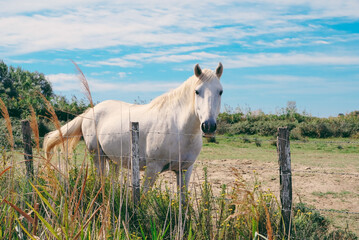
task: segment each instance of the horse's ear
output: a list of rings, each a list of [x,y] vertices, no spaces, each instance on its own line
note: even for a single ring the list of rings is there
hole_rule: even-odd
[[[197,77],[201,77],[200,76],[202,73],[202,71],[199,65],[200,64],[196,64],[194,68],[194,72]]]
[[[218,78],[218,80],[221,76],[223,72],[223,66],[221,62],[219,62],[218,67],[216,69],[216,74]]]

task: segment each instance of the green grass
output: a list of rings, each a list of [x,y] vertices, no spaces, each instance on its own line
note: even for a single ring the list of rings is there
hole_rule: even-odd
[[[350,168],[359,170],[359,140],[355,139],[341,138],[331,138],[327,139],[308,139],[305,141],[291,141],[291,151],[292,163],[308,166],[322,166],[340,168]],[[260,162],[276,162],[278,157],[276,148],[273,144],[274,138],[257,136],[255,135],[250,137],[243,135],[229,137],[221,135],[217,137],[217,143],[204,143],[199,159],[204,160],[229,159],[248,159]],[[261,146],[259,147],[255,144],[255,139],[259,139],[261,142]],[[242,138],[252,139],[251,143],[245,143]],[[357,142],[355,143],[346,143],[348,142]],[[338,148],[339,145],[343,148]]]
[[[359,194],[348,191],[335,192],[329,191],[325,192],[316,191],[312,192],[312,195],[320,197],[323,197],[330,196],[334,198],[344,198],[350,196],[355,197],[359,197]]]

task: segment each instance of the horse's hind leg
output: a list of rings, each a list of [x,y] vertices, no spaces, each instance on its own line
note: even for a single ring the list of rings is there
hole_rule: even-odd
[[[100,176],[104,176],[106,172],[105,171],[106,167],[106,163],[107,157],[101,147],[98,147],[100,148],[93,151],[94,155],[94,158],[93,158],[97,173]]]
[[[177,184],[179,192],[181,196],[181,200],[182,204],[185,204],[186,202],[186,197],[189,189],[188,188],[193,168],[193,165],[191,165],[188,169],[184,169],[180,171],[176,171],[177,180]]]

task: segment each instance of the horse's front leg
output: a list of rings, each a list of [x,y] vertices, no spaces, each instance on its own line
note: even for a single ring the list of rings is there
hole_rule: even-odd
[[[181,201],[183,205],[184,204],[186,203],[186,197],[188,192],[188,188],[193,168],[193,165],[191,165],[188,169],[184,169],[180,171],[176,172],[177,178],[177,185],[179,189],[181,197]]]

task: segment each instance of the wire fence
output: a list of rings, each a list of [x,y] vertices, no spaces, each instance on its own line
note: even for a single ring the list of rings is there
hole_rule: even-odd
[[[332,169],[323,169],[319,170],[305,169],[297,169],[292,167],[292,171],[291,175],[295,176],[301,174],[324,175],[330,178],[330,176],[348,176],[356,178],[359,178],[359,173],[353,171],[349,172],[339,171],[338,168]],[[359,147],[359,141],[355,140],[311,140],[291,140],[290,142],[292,146],[305,144],[308,145],[321,145],[325,144],[330,145],[350,145],[354,147]],[[274,145],[277,141],[277,139],[273,138],[250,137],[246,136],[229,136],[221,135],[219,136],[215,136],[216,141],[222,142],[222,140],[229,141],[240,141],[244,143],[271,143]],[[180,137],[199,137],[203,135],[200,133],[194,134],[186,133],[154,131],[140,132],[140,134],[151,135],[172,135]],[[322,212],[345,214],[358,216],[359,212],[348,210],[343,210],[319,208],[312,209]],[[83,137],[119,136],[126,135],[130,136],[130,132],[111,132],[107,133],[104,133],[81,135]],[[275,174],[280,175],[279,171],[279,167],[255,167],[247,166],[247,170],[264,171],[271,171]],[[112,159],[131,159],[131,154],[128,150],[126,154],[114,154],[98,155],[101,157],[106,157]],[[18,134],[13,134],[14,142],[16,142],[15,149],[18,153],[22,154],[22,147],[23,143],[22,136]],[[0,153],[4,158],[4,153],[11,151],[10,144],[4,140],[0,143]],[[147,155],[146,160],[157,160],[170,163],[175,164],[176,156],[172,156],[167,158],[163,157],[161,159],[149,157]],[[75,152],[70,155],[73,157],[83,156],[84,153],[80,152]],[[292,154],[292,158],[294,158],[300,154],[306,155],[306,152]],[[0,135],[5,140],[8,134],[3,132]],[[49,136],[40,137],[41,142],[42,141]],[[180,160],[184,163],[188,162],[192,163],[193,161]],[[276,153],[275,149],[269,151],[272,154]],[[68,137],[64,137],[65,142],[71,138]],[[238,148],[238,155],[241,156],[240,148]],[[59,154],[68,155],[68,153],[57,153]],[[359,160],[359,153],[356,158]],[[80,135],[70,137],[80,137]],[[22,164],[22,162],[14,164]],[[359,196],[359,193],[353,193],[356,194]]]

